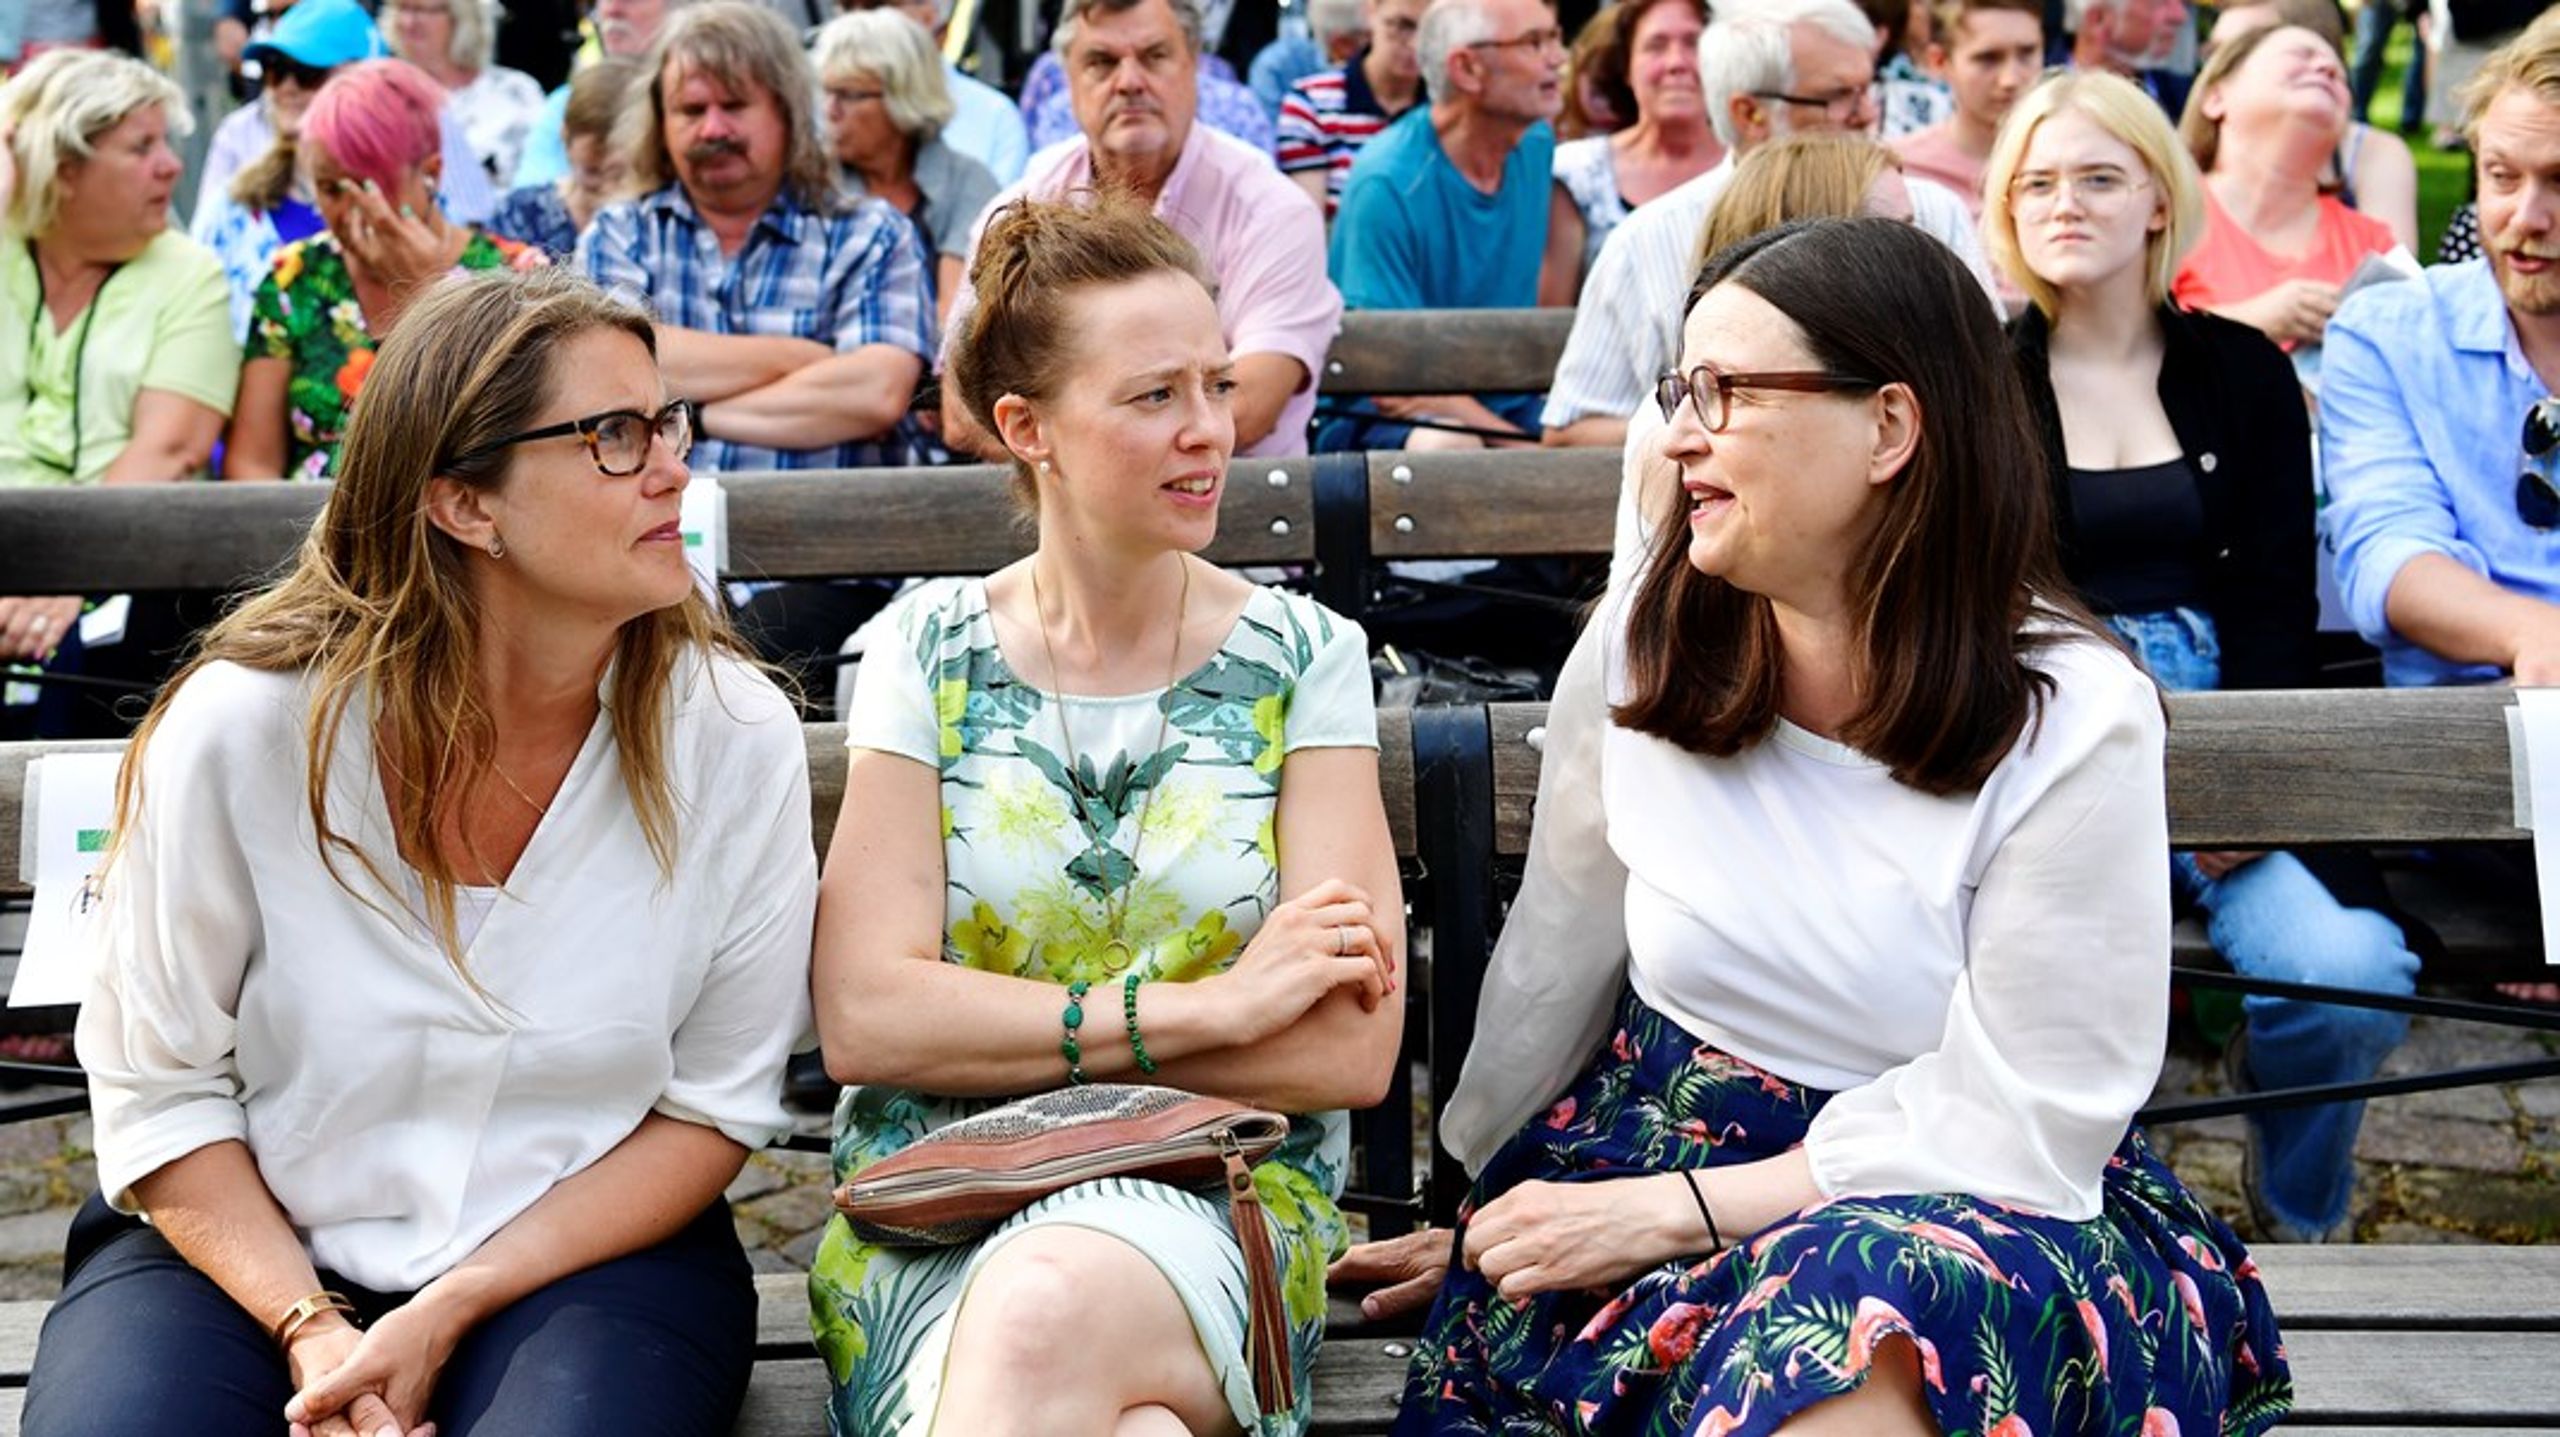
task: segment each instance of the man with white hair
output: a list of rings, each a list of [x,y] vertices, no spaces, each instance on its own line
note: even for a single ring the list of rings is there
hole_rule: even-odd
[[[1593,262],[1541,419],[1550,445],[1617,445],[1626,440],[1629,419],[1650,402],[1655,376],[1676,362],[1684,301],[1698,269],[1699,245],[1710,212],[1742,157],[1772,138],[1809,131],[1872,132],[1878,117],[1874,27],[1852,0],[1723,0],[1700,41],[1701,72],[1712,122],[1728,153],[1718,166],[1632,212],[1611,235]],[[1914,223],[1954,249],[1990,293],[1994,289],[1968,209],[1961,199],[1937,184],[1908,180]]]
[[[1564,38],[1553,13],[1539,0],[1435,0],[1422,16],[1417,44],[1430,103],[1416,106],[1370,141],[1350,168],[1333,233],[1329,265],[1348,307],[1389,310],[1531,307],[1539,303],[1555,138],[1548,123],[1561,107]],[[1534,438],[1537,396],[1384,396],[1362,402],[1353,416],[1328,422],[1318,436],[1319,449],[1473,448]]]
[[[1111,191],[1138,199],[1195,246],[1216,282],[1216,306],[1236,370],[1232,407],[1237,455],[1303,454],[1315,396],[1314,378],[1338,328],[1342,302],[1325,276],[1323,217],[1314,201],[1274,168],[1263,152],[1206,124],[1198,115],[1202,19],[1196,0],[1066,0],[1052,43],[1066,70],[1079,136],[1038,152],[1020,182],[995,197],[987,216],[1018,197],[1057,202],[1089,191]],[[946,443],[993,458],[1004,457],[1004,449],[947,385],[943,394]],[[975,298],[965,282],[953,304],[946,333],[957,333]]]
[[[939,140],[951,149],[983,164],[999,185],[1011,184],[1021,176],[1030,154],[1027,128],[1022,115],[1009,96],[959,69],[945,50],[944,79],[954,106],[953,117],[940,129]],[[953,0],[850,0],[845,10],[894,8],[908,15],[933,35],[938,45],[946,45]]]
[[[1277,124],[1285,97],[1298,81],[1310,75],[1347,64],[1360,47],[1368,28],[1369,0],[1306,0],[1305,34],[1285,30],[1255,54],[1247,70],[1247,83]]]

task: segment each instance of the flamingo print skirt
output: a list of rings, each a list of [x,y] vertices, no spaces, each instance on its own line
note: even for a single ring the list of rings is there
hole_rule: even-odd
[[[1582,1433],[1675,1437],[1770,1433],[1797,1411],[1859,1386],[1880,1342],[1899,1335],[1914,1343],[1926,1400],[1948,1437],[2213,1437],[2264,1432],[2292,1406],[2281,1336],[2254,1267],[2235,1235],[2185,1190],[2134,1132],[2109,1161],[2101,1216],[2072,1223],[1949,1193],[1831,1201],[1748,1236],[1708,1260],[1675,1262],[1643,1274],[1626,1290],[1550,1293],[1517,1305],[1499,1298],[1478,1274],[1453,1267],[1416,1350],[1395,1432],[1479,1434]],[[1588,1181],[1681,1167],[1745,1163],[1796,1147],[1828,1094],[1792,1085],[1701,1042],[1628,993],[1610,1038],[1569,1094],[1499,1151],[1483,1172],[1467,1210],[1525,1180]]]

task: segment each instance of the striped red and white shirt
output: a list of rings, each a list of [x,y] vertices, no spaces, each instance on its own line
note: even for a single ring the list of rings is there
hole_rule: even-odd
[[[1326,216],[1329,221],[1336,211],[1351,165],[1362,147],[1396,116],[1386,114],[1361,70],[1369,51],[1364,48],[1343,68],[1320,71],[1296,81],[1283,101],[1276,129],[1276,160],[1284,174],[1323,169],[1326,176]]]

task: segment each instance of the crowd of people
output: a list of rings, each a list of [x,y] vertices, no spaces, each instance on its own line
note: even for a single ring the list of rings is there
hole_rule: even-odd
[[[596,0],[587,59],[555,88],[498,64],[482,0],[299,0],[241,43],[260,92],[216,126],[188,225],[174,220],[189,102],[149,64],[87,42],[43,46],[0,89],[0,291],[25,343],[0,345],[0,486],[333,479],[293,569],[150,673],[191,615],[141,595],[109,633],[96,596],[0,596],[0,662],[156,689],[127,754],[80,1024],[100,1165],[28,1383],[24,1431],[73,1437],[163,1411],[242,1437],[728,1430],[754,1358],[754,1291],[720,1192],[784,1127],[784,1060],[815,1043],[833,1080],[839,1177],[1025,1092],[1139,1080],[1280,1109],[1289,1135],[1253,1176],[1282,1298],[1267,1312],[1229,1207],[1176,1185],[1111,1178],[1048,1194],[969,1242],[899,1248],[832,1225],[809,1277],[831,1431],[1303,1432],[1329,1274],[1380,1314],[1425,1308],[1399,1432],[2261,1432],[2291,1405],[2282,1337],[2246,1249],[2131,1128],[2163,1058],[2171,916],[2190,908],[2240,973],[2406,994],[2432,941],[2356,852],[2169,851],[2162,691],[2318,683],[2323,579],[2393,685],[2556,681],[2560,640],[2560,9],[2515,33],[2451,93],[2475,173],[2478,257],[2424,268],[2409,145],[2356,119],[2344,20],[2329,0],[2226,5],[2187,69],[2178,0],[2085,0],[2056,35],[2041,3],[1617,0],[1572,36],[1545,0],[1329,0],[1236,77],[1194,0],[1067,0],[1017,99],[952,67],[944,5]],[[1344,449],[1614,447],[1623,474],[1607,583],[1554,685],[1532,847],[1440,1138],[1476,1179],[1461,1226],[1346,1251],[1347,1115],[1386,1092],[1402,1030],[1405,916],[1379,788],[1368,634],[1315,601],[1205,564],[1230,459]],[[1001,463],[1033,552],[983,579],[701,588],[677,518],[694,474]],[[1316,384],[1345,310],[1573,309],[1546,392],[1327,398]],[[2307,1243],[2351,1236],[2357,1104],[2252,1114],[2245,1188],[2257,1237]],[[2250,997],[2227,1059],[2243,1088],[2369,1078],[2405,1032],[2390,1013]],[[820,872],[799,721],[857,633],[842,819]],[[2455,876],[2525,893],[2532,874],[2487,858]]]

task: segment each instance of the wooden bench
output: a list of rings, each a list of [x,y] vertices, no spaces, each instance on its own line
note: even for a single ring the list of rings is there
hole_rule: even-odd
[[[2514,839],[2504,718],[2511,694],[2477,689],[2180,695],[2172,700],[2168,785],[2173,840],[2188,847]],[[2302,1398],[2297,1431],[2523,1430],[2560,1421],[2560,1250],[2367,1247],[2257,1250],[2287,1335]],[[1458,1069],[1496,904],[1495,872],[1524,854],[1537,776],[1537,705],[1382,713],[1382,787],[1399,855],[1415,873],[1416,995],[1408,1052],[1434,1112]],[[807,1337],[799,1280],[764,1278],[761,1358],[741,1434],[814,1432],[826,1384]],[[1350,1434],[1385,1430],[1410,1334],[1365,1323],[1338,1307],[1334,1338],[1317,1372],[1318,1432]],[[1401,1095],[1364,1118],[1359,1206],[1384,1223],[1448,1209],[1463,1179],[1444,1163],[1430,1170],[1412,1160],[1410,1105]],[[42,1303],[0,1304],[0,1437],[12,1420]],[[0,744],[0,892],[23,891],[15,863],[25,763],[45,746]],[[814,724],[807,731],[819,845],[831,832],[844,771],[841,728]]]
[[[2560,1290],[2560,1248],[2277,1248],[2258,1251],[2265,1282],[2284,1320],[2289,1355],[2303,1393],[2295,1420],[2280,1429],[2290,1437],[2438,1433],[2458,1425],[2468,1437],[2513,1437],[2560,1422],[2560,1367],[2551,1362],[2556,1336],[2551,1293]],[[828,1381],[809,1337],[805,1283],[796,1275],[761,1276],[757,1369],[734,1437],[808,1437],[822,1431]],[[1361,1327],[1346,1306],[1316,1368],[1313,1432],[1320,1437],[1383,1433],[1390,1423],[1410,1347],[1409,1336]],[[24,1385],[44,1304],[0,1304],[0,1437],[16,1437]]]

